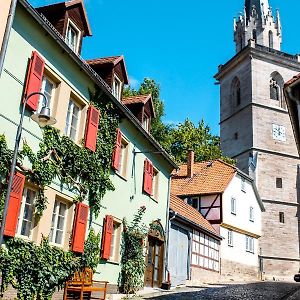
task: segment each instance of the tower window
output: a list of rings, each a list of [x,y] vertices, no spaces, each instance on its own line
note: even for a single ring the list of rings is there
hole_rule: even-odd
[[[276,178],[276,188],[282,188],[282,178]]]
[[[270,97],[271,99],[279,101],[277,105],[282,108],[286,110],[286,106],[285,97],[283,97],[283,92],[284,81],[281,75],[276,71],[272,73],[270,77]]]
[[[269,31],[269,48],[273,48],[274,47],[273,40],[273,32],[271,31]]]
[[[280,223],[285,223],[285,217],[284,212],[279,212],[279,219]]]
[[[232,82],[231,92],[233,100],[234,106],[239,106],[241,103],[241,90],[239,78],[235,77]]]
[[[277,82],[272,78],[270,81],[270,97],[271,99],[279,101],[280,99],[280,88]]]
[[[257,42],[257,33],[255,29],[254,29],[252,33],[252,38],[255,42],[256,44]]]

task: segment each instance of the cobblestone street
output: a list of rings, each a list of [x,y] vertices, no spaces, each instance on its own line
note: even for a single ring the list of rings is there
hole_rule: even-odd
[[[263,283],[239,284],[222,285],[218,286],[214,286],[206,288],[199,288],[198,290],[192,289],[184,289],[184,292],[175,293],[171,293],[167,295],[155,296],[149,297],[145,297],[145,299],[152,299],[163,300],[168,299],[177,300],[193,299],[214,300],[218,299],[231,300],[259,300],[257,299],[267,300],[271,299],[278,300],[300,300],[300,285],[295,283],[269,282],[265,282]]]

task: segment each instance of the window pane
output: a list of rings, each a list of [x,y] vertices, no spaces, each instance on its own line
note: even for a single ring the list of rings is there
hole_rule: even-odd
[[[57,244],[61,244],[62,242],[62,234],[63,232],[62,231],[58,231],[56,232],[56,236],[55,243]]]

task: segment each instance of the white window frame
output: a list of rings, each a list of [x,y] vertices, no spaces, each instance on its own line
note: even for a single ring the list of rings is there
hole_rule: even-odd
[[[121,101],[122,87],[122,82],[117,75],[114,74],[114,78],[113,83],[112,93],[118,101]],[[120,83],[119,84],[119,90],[117,94],[116,87],[116,82]]]
[[[47,97],[47,94],[45,94],[45,80],[49,81],[53,86],[50,97],[50,99],[47,98],[48,101],[49,108],[51,109],[53,106],[53,98],[54,100],[57,85],[55,82],[46,75],[44,73],[42,81],[41,93],[44,93],[46,97]],[[40,113],[40,112],[43,107],[44,97],[42,96],[40,96],[39,101],[38,108],[37,112]]]
[[[119,160],[119,165],[117,171],[116,169],[117,174],[126,179],[127,178],[127,174],[129,158],[129,142],[122,134],[121,144],[121,150]],[[122,148],[123,144],[125,147],[126,148]]]
[[[153,168],[153,178],[152,191],[152,195],[151,195],[154,200],[158,200],[159,192],[158,193],[159,189],[159,183],[160,173],[158,169],[154,167]]]
[[[143,119],[143,127],[148,133],[150,130],[150,117],[146,114],[144,114]]]
[[[246,193],[246,179],[242,177],[241,178],[241,191],[245,193]]]
[[[249,221],[254,222],[255,218],[254,220],[254,208],[251,206],[249,209]]]
[[[21,237],[25,239],[31,240],[32,238],[32,230],[34,222],[34,207],[35,203],[36,191],[32,189],[26,187],[23,191],[22,200],[19,214],[17,230],[17,236]],[[29,191],[30,191],[34,193],[34,194],[32,202],[33,215],[32,216],[30,232],[29,236],[21,234],[24,218],[24,212],[26,203],[27,193]]]
[[[230,203],[231,207],[231,213],[232,215],[236,215],[236,198],[235,197],[231,197],[231,205]]]
[[[233,241],[233,232],[232,230],[228,230],[227,236],[228,234],[227,238],[227,242],[229,247],[233,247],[234,246]]]
[[[115,218],[114,217],[113,224],[113,230],[110,248],[110,256],[108,260],[111,262],[118,263],[120,263],[120,254],[121,246],[122,226],[122,222],[119,220]]]
[[[246,236],[246,252],[248,252],[254,254],[254,238],[246,235],[245,238]]]
[[[78,54],[79,47],[79,43],[81,38],[81,32],[77,26],[76,26],[74,22],[73,22],[69,19],[68,18],[67,28],[65,38],[66,43],[70,48],[71,49],[77,54]],[[69,27],[70,27],[77,32],[77,41],[75,49],[72,48],[69,43],[68,35]]]
[[[78,140],[78,134],[81,117],[81,108],[78,104],[74,99],[75,98],[70,97],[69,100],[67,112],[65,124],[65,135],[75,142]],[[71,126],[74,114],[74,107],[75,105],[78,109],[77,122],[75,135],[74,140],[71,136],[71,130],[72,126]],[[69,118],[69,123],[67,123],[69,112],[69,105],[71,101],[73,104],[72,111],[70,112],[71,118],[70,120]]]
[[[55,199],[51,217],[51,224],[49,236],[49,243],[56,246],[60,247],[64,247],[65,240],[66,228],[68,216],[68,206],[66,202],[62,201],[59,199]],[[59,209],[61,204],[64,204],[66,207],[64,218],[64,223],[62,233],[62,237],[61,244],[59,244],[55,242],[57,230],[58,217]],[[57,211],[55,212],[56,216],[54,221],[53,230],[52,240],[50,239],[50,235],[52,227],[52,220],[54,212],[54,208],[57,206],[55,205],[58,201],[59,205],[57,207]]]

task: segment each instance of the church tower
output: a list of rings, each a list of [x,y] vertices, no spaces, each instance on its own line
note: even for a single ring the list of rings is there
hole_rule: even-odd
[[[240,51],[247,46],[249,40],[252,39],[258,44],[277,50],[281,50],[282,32],[279,11],[276,11],[276,19],[274,18],[271,7],[269,5],[268,0],[250,0],[245,2],[244,13],[238,17],[238,19],[234,18],[234,40],[236,44],[236,52]]]
[[[300,173],[298,166],[300,162],[283,93],[283,86],[285,82],[300,72],[300,61],[299,56],[281,52],[282,29],[278,10],[275,18],[267,0],[245,0],[244,11],[234,22],[234,38],[236,45],[236,55],[225,64],[219,66],[218,73],[214,76],[220,84],[220,126],[221,148],[224,154],[237,160],[237,167],[252,177],[255,181],[266,210],[263,214],[262,227],[263,232],[260,241],[260,270],[266,279],[292,279],[293,275],[299,271],[299,242],[300,238],[299,223],[299,214],[300,200],[297,190]]]

